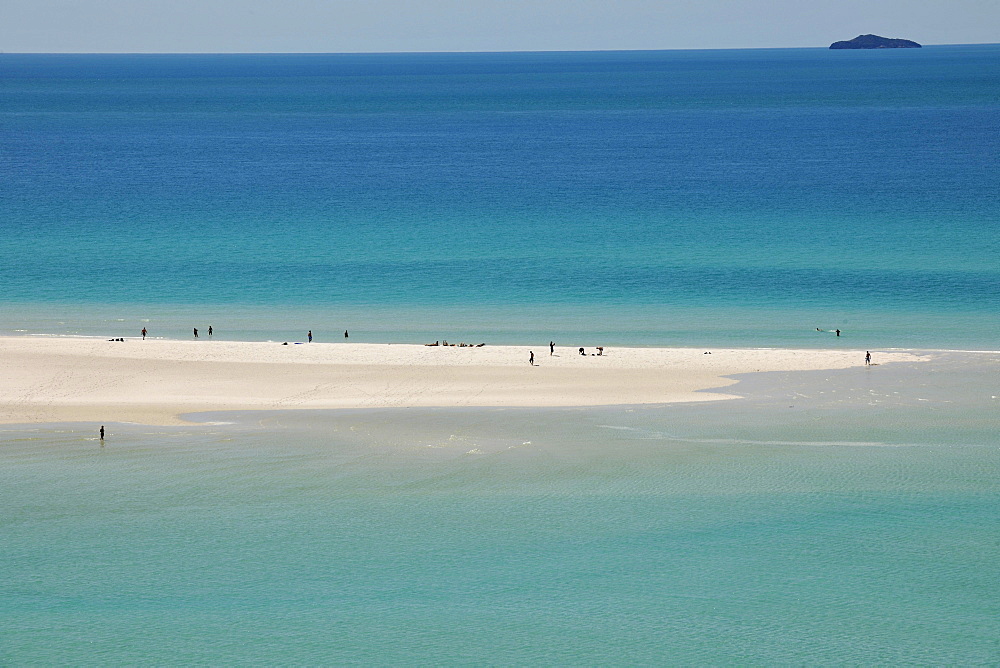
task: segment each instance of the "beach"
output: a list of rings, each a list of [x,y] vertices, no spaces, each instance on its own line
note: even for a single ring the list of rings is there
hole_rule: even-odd
[[[243,342],[204,339],[195,341],[125,339],[121,341],[65,337],[4,337],[0,339],[0,421],[10,424],[78,421],[131,422],[154,425],[181,424],[185,413],[212,411],[416,407],[544,407],[649,404],[719,400],[735,397],[723,389],[737,382],[730,376],[763,371],[806,371],[864,366],[864,350],[835,350],[651,348],[605,348],[600,356],[596,347],[558,346],[551,355],[548,346],[433,346],[404,344]],[[875,352],[877,364],[921,359],[911,352]]]
[[[0,245],[0,613],[2,665],[996,665],[996,602],[1000,597],[1000,480],[998,298],[997,98],[1000,44],[843,52],[823,48],[599,52],[323,54],[4,54],[4,232]]]

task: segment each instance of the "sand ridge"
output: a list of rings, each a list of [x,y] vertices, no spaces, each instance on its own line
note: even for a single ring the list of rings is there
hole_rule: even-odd
[[[123,343],[88,337],[0,337],[0,423],[35,423],[76,421],[181,424],[180,414],[202,411],[387,407],[528,407],[619,405],[721,400],[736,396],[722,392],[704,392],[736,383],[726,376],[751,372],[838,369],[864,365],[864,350],[714,349],[676,348],[606,348],[600,357],[594,347],[586,346],[586,356],[578,354],[579,345],[558,346],[552,356],[547,343],[540,346],[447,347],[406,344],[243,342],[205,339],[197,340],[126,339]],[[914,353],[873,351],[876,363],[920,360]],[[534,352],[535,366],[529,365],[529,350]]]

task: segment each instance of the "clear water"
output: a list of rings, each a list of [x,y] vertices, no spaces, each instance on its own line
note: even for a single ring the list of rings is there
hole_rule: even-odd
[[[270,339],[351,329],[363,340],[413,342],[444,337],[518,344],[544,339],[599,339],[610,345],[831,345],[815,328],[849,331],[857,347],[995,348],[996,315],[1000,302],[998,169],[1000,46],[930,47],[915,53],[832,53],[823,49],[602,53],[242,56],[0,56],[4,95],[2,114],[0,277],[4,332],[131,336],[145,325],[154,335],[176,337],[209,324],[231,338]]]
[[[1000,46],[869,52],[813,50],[629,53],[306,56],[0,56],[0,334],[133,336],[145,325],[154,336],[181,337],[212,324],[220,338],[290,340],[312,328],[318,340],[417,341],[447,338],[507,343],[578,339],[588,344],[896,347],[995,350],[1000,288],[997,174]],[[109,437],[102,448],[94,424],[5,426],[0,437],[0,664],[210,664],[996,664],[998,660],[1000,469],[998,353],[947,352],[928,362],[811,373],[750,375],[737,388],[747,398],[721,404],[543,410],[410,410],[200,415],[196,427],[154,428],[106,421]]]
[[[1000,442],[995,426],[996,398],[977,390],[1000,371],[1000,358],[953,356],[933,362],[751,380],[748,399],[733,404],[600,409],[352,411],[201,416],[221,424],[167,429],[115,424],[102,448],[89,425],[5,430],[0,449],[0,586],[6,603],[0,609],[0,660],[11,665],[136,663],[369,664],[910,664],[989,665],[998,659],[996,603],[999,595]]]

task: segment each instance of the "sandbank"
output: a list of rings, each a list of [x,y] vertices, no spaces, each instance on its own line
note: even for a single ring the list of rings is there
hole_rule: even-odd
[[[129,422],[156,425],[183,424],[182,414],[207,411],[413,407],[537,407],[627,405],[723,400],[738,396],[721,390],[737,382],[729,376],[753,372],[840,369],[864,365],[865,350],[710,349],[680,348],[606,348],[600,357],[592,345],[580,356],[577,344],[556,347],[555,355],[550,355],[547,343],[539,346],[432,347],[407,344],[241,342],[205,339],[189,341],[127,338],[124,342],[87,338],[25,336],[0,338],[0,423]],[[877,364],[920,360],[917,354],[897,351],[871,351]],[[529,350],[535,353],[535,366],[529,365]]]

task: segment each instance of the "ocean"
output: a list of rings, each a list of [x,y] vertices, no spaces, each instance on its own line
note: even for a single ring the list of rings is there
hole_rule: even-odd
[[[808,49],[670,52],[374,55],[110,56],[0,54],[4,93],[0,262],[2,332],[93,335],[185,336],[198,324],[231,338],[282,341],[311,329],[319,336],[352,329],[360,340],[420,342],[442,338],[520,344],[556,338],[598,339],[609,345],[826,346],[832,339],[814,331],[841,329],[859,346],[996,349],[996,314],[1000,306],[1000,246],[998,181],[1000,46],[967,46],[873,53]]]
[[[210,664],[995,664],[1000,658],[996,600],[1000,599],[1000,461],[997,314],[1000,309],[1000,169],[1000,45],[869,52],[810,49],[660,52],[182,56],[0,55],[0,334],[35,336],[189,336],[193,326],[238,340],[340,340],[411,343],[447,339],[533,345],[827,347],[926,350],[931,361],[826,372],[755,374],[739,379],[737,400],[702,404],[564,409],[421,409],[203,414],[182,428],[112,423],[103,447],[92,424],[5,425],[0,433],[0,664]]]

